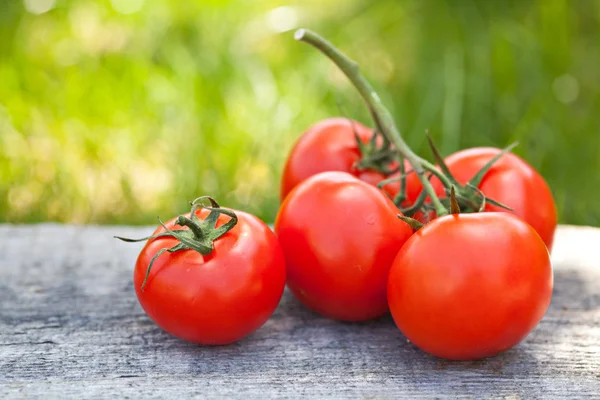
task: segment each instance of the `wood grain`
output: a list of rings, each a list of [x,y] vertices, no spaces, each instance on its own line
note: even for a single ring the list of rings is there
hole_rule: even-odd
[[[257,332],[239,343],[224,347],[202,347],[186,343],[164,333],[147,318],[137,303],[132,286],[132,267],[141,245],[128,245],[112,239],[114,233],[134,237],[146,235],[152,228],[104,227],[84,227],[45,224],[26,226],[0,225],[0,398],[186,398],[197,396],[224,398],[379,398],[424,397],[519,398],[600,397],[600,229],[563,226],[558,230],[554,255],[555,291],[550,310],[535,331],[520,345],[495,358],[473,362],[449,362],[426,355],[404,339],[389,316],[364,324],[339,323],[315,315],[305,309],[287,292],[274,316]]]

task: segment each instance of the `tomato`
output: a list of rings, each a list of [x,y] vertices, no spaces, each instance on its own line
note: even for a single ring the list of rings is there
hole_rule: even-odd
[[[549,253],[544,243],[532,227],[514,215],[496,212],[444,216],[432,221],[414,234],[401,249],[391,267],[388,283],[388,300],[393,319],[405,336],[419,348],[438,357],[459,360],[476,359],[495,355],[516,345],[539,323],[549,306],[553,287],[553,277]]]
[[[171,253],[165,252],[157,258],[152,267],[143,291],[142,286],[149,263],[161,248],[172,248],[180,242],[169,236],[149,240],[138,257],[133,276],[136,295],[143,309],[156,324],[169,333],[182,339],[195,343],[216,345],[232,343],[250,334],[263,325],[275,310],[281,298],[285,284],[285,261],[276,237],[267,225],[254,216],[237,210],[238,223],[232,229],[214,241],[214,249],[208,256],[191,249]],[[216,226],[222,226],[231,217],[220,214]],[[203,208],[195,213],[201,219],[206,218],[209,212]],[[164,224],[170,229],[182,229],[175,226],[175,218]],[[165,232],[164,228],[159,227],[154,234]]]
[[[411,228],[397,217],[398,211],[392,201],[380,190],[346,173],[340,172],[325,172],[313,176],[300,183],[287,197],[282,205],[276,220],[275,229],[285,256],[287,269],[287,284],[293,294],[309,308],[324,316],[344,321],[362,321],[380,316],[388,311],[386,292],[387,277],[392,261],[402,245],[412,234]]]
[[[298,184],[307,178],[320,172],[331,171],[358,172],[354,168],[354,164],[360,160],[361,155],[353,132],[366,144],[373,135],[372,129],[366,127],[358,122],[345,118],[330,118],[319,122],[309,128],[298,140],[291,150],[283,170],[281,188],[281,200],[283,201],[289,192]],[[371,174],[367,177],[376,183],[384,179],[380,174]]]
[[[282,202],[289,192],[302,181],[315,174],[328,171],[340,171],[350,173],[356,177],[371,184],[376,185],[387,177],[383,174],[373,170],[359,170],[354,166],[362,157],[354,135],[355,131],[362,142],[366,143],[372,138],[373,130],[355,121],[344,118],[331,118],[319,122],[311,127],[301,136],[292,149],[285,165],[282,177],[280,198]],[[420,191],[420,186],[413,187],[414,177],[406,188],[410,191],[409,195],[416,199]],[[399,184],[389,184],[383,189],[393,198],[399,189]],[[410,170],[410,165],[406,162],[406,169]],[[395,165],[391,165],[392,170]],[[412,174],[415,178],[417,174]]]
[[[551,251],[557,223],[557,212],[555,203],[549,187],[543,177],[525,161],[514,154],[506,153],[491,168],[484,177],[479,186],[480,190],[488,197],[512,208],[512,213],[521,218],[532,226],[542,238],[549,250]],[[491,159],[502,150],[495,148],[480,147],[463,150],[453,154],[444,160],[452,173],[461,184],[465,184]],[[490,204],[486,205],[486,211],[507,211],[499,207]],[[440,182],[436,179],[432,181],[438,193],[444,193]]]

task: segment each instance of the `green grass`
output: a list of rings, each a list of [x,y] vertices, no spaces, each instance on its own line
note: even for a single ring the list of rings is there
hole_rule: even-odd
[[[186,210],[188,200],[210,193],[227,206],[244,209],[272,222],[277,211],[280,170],[290,147],[303,130],[320,119],[341,114],[336,103],[341,101],[343,113],[368,123],[368,115],[355,91],[327,59],[305,44],[295,42],[291,31],[277,31],[304,25],[324,35],[354,59],[381,94],[411,147],[429,157],[424,135],[427,128],[445,155],[462,147],[488,145],[502,147],[517,139],[521,144],[516,150],[546,177],[555,195],[562,223],[600,225],[600,118],[600,2],[583,0],[495,1],[316,1],[144,1],[140,10],[129,15],[117,12],[122,1],[56,1],[53,10],[37,15],[27,11],[23,4],[41,4],[40,0],[0,2],[0,222],[60,221],[82,223],[153,224],[157,215],[168,217]]]

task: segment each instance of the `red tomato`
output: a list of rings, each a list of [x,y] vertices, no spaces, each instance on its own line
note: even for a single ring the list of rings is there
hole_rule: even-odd
[[[533,227],[542,238],[549,250],[551,251],[557,222],[557,209],[551,191],[544,179],[535,169],[522,159],[509,152],[499,159],[491,168],[480,183],[479,188],[486,196],[512,208],[512,213],[521,218]],[[444,160],[452,173],[461,184],[465,184],[491,159],[502,150],[495,148],[471,148],[454,153]],[[506,211],[499,207],[488,204],[485,211]],[[435,178],[436,192],[443,193],[443,189],[440,182]]]
[[[282,202],[289,192],[298,184],[309,177],[321,172],[332,171],[340,171],[350,173],[356,177],[369,183],[375,186],[387,177],[378,171],[368,170],[361,171],[353,166],[360,160],[361,154],[354,135],[354,130],[362,142],[367,143],[373,135],[373,130],[357,122],[344,118],[330,118],[315,124],[306,131],[295,144],[286,162],[282,176],[281,190],[280,197]],[[384,188],[392,197],[398,192],[399,185],[390,184]],[[420,191],[420,187],[413,188],[409,184],[410,197],[414,193],[415,200]],[[406,163],[408,171],[411,166]]]
[[[274,226],[286,259],[288,286],[294,295],[309,308],[327,317],[349,321],[362,321],[380,316],[387,311],[386,284],[390,265],[402,245],[413,232],[408,225],[397,218],[398,211],[390,199],[381,191],[347,173],[337,172],[324,172],[311,177],[298,185],[288,196],[281,207]]]
[[[149,240],[139,255],[134,272],[134,285],[139,302],[150,318],[165,331],[184,340],[202,344],[227,344],[242,339],[263,325],[275,310],[281,298],[285,284],[285,261],[276,237],[267,225],[254,216],[237,210],[238,223],[232,229],[214,241],[214,250],[205,256],[194,250],[183,250],[172,253],[166,252],[159,256],[154,263],[143,291],[141,287],[149,264],[153,256],[162,248],[171,248],[180,242],[170,236]],[[220,214],[217,227],[228,221],[230,217]],[[170,229],[183,229],[174,225],[175,218],[164,224]],[[196,212],[201,220],[208,215],[208,211],[203,209]],[[161,226],[154,234],[165,232]]]
[[[532,227],[520,219],[507,213],[488,212],[445,216],[432,221],[414,234],[401,249],[391,267],[388,283],[388,297],[391,313],[398,327],[410,341],[423,350],[438,357],[460,360],[474,359],[492,356],[516,345],[538,324],[548,308],[552,296],[553,276],[549,254],[544,243]]]

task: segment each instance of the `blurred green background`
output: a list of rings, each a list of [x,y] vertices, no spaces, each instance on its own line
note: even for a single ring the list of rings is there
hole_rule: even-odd
[[[154,224],[157,215],[167,218],[187,210],[187,200],[210,193],[227,206],[244,209],[272,222],[277,211],[280,171],[289,148],[302,131],[319,119],[339,115],[338,100],[343,113],[368,123],[368,115],[355,91],[329,61],[309,46],[293,41],[293,29],[303,26],[323,34],[356,60],[390,107],[410,146],[429,157],[423,133],[427,127],[445,155],[467,146],[485,145],[504,146],[517,139],[522,144],[515,150],[545,176],[555,195],[562,223],[600,225],[600,43],[600,0],[435,1],[421,0],[258,1],[120,0],[1,0],[0,5],[0,222],[62,221],[80,223]]]

